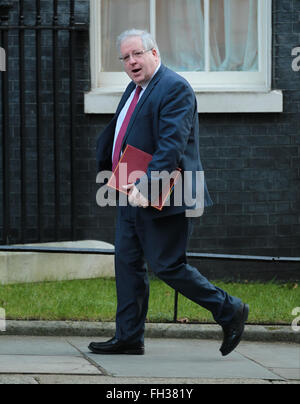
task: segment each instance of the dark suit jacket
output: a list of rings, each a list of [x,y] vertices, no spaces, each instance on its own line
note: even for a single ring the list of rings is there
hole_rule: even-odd
[[[154,156],[148,168],[147,175],[141,180],[140,187],[151,175],[151,171],[161,172],[165,170],[171,173],[179,167],[184,171],[195,173],[203,170],[200,158],[199,145],[199,124],[196,98],[193,90],[187,81],[179,75],[163,65],[159,70],[149,84],[137,105],[130,122],[123,143],[123,151],[128,143]],[[112,170],[112,151],[116,122],[121,111],[130,95],[135,88],[135,83],[131,82],[124,93],[114,117],[99,138],[97,144],[97,162],[99,171]],[[174,206],[172,199],[169,207],[163,208],[162,213],[153,208],[141,209],[143,215],[150,218],[167,216],[187,211],[187,206]],[[205,206],[211,206],[212,202],[205,183],[205,192],[204,196]],[[196,184],[194,175],[193,182],[193,198],[195,195]]]

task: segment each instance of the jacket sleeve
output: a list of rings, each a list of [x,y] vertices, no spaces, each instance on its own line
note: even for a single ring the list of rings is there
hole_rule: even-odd
[[[193,124],[193,120],[196,101],[194,93],[189,84],[183,81],[179,81],[174,83],[166,93],[161,103],[159,111],[158,138],[157,147],[152,160],[148,167],[147,173],[136,184],[141,193],[151,199],[151,182],[160,181],[161,177],[156,174],[165,171],[170,174],[180,167],[180,164],[190,136]],[[153,189],[161,189],[154,185]]]

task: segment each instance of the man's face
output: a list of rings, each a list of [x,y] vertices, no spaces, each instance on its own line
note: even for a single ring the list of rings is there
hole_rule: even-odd
[[[142,85],[151,79],[156,69],[159,64],[159,57],[157,53],[156,49],[149,50],[144,48],[141,37],[130,37],[122,42],[121,47],[121,56],[125,58],[124,63],[124,67],[125,71],[131,79],[138,85]],[[133,55],[142,51],[147,51],[137,56]]]

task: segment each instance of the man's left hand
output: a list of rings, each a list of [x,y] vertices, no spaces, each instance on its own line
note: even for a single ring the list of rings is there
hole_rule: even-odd
[[[146,208],[149,206],[149,202],[140,192],[135,185],[136,184],[129,184],[125,186],[122,187],[125,189],[130,191],[129,195],[128,200],[131,206],[135,207],[139,207]]]

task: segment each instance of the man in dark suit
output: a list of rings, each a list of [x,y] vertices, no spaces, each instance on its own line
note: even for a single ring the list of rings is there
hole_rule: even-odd
[[[190,218],[197,215],[198,203],[186,205],[184,197],[181,204],[176,204],[173,197],[168,206],[159,211],[150,206],[151,196],[151,182],[159,181],[155,173],[165,171],[172,174],[179,166],[183,173],[190,172],[194,176],[189,185],[183,181],[183,190],[190,186],[194,196],[197,191],[196,172],[203,172],[199,151],[199,125],[196,99],[193,90],[185,79],[161,64],[158,46],[149,33],[143,31],[131,30],[122,34],[118,41],[120,56],[126,72],[132,81],[126,89],[113,120],[99,137],[97,145],[97,159],[99,171],[114,170],[127,143],[154,156],[145,175],[136,183],[126,186],[130,192],[128,206],[118,206],[115,249],[115,266],[118,304],[116,319],[116,335],[110,340],[103,343],[92,342],[88,349],[97,354],[143,354],[145,322],[148,307],[149,289],[146,262],[159,278],[191,300],[211,311],[216,322],[224,329],[224,340],[220,351],[225,356],[234,350],[240,342],[248,316],[249,307],[238,298],[230,296],[224,291],[213,285],[193,267],[187,263],[186,252],[192,224]],[[205,207],[213,205],[205,183],[202,192]]]

